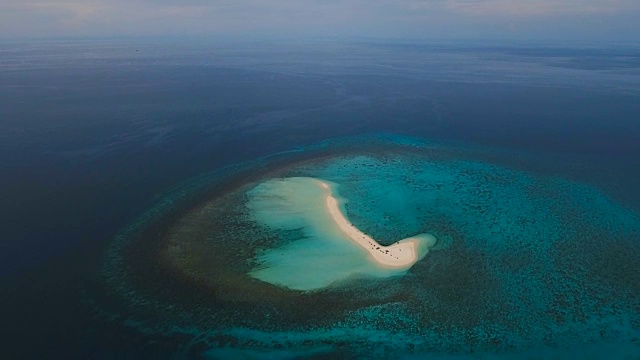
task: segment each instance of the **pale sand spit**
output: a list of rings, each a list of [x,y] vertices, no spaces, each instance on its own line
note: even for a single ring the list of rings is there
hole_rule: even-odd
[[[412,237],[401,240],[389,246],[382,246],[375,240],[362,232],[347,220],[341,211],[337,200],[332,194],[330,186],[326,183],[320,181],[320,186],[327,190],[325,201],[325,207],[338,227],[351,239],[367,252],[373,260],[381,266],[395,268],[410,268],[418,259],[418,240]]]

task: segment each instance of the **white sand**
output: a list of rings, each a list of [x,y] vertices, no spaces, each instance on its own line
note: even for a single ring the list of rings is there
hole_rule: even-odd
[[[320,181],[320,186],[327,190],[325,201],[325,206],[338,227],[351,239],[366,251],[375,262],[384,267],[399,268],[410,268],[418,259],[418,240],[414,238],[407,238],[399,241],[389,246],[382,246],[372,238],[362,232],[347,220],[341,211],[339,207],[337,199],[333,197],[330,186],[326,183]]]

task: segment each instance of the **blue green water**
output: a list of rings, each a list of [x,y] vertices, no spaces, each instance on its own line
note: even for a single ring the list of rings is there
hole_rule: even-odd
[[[368,358],[374,356],[453,358],[638,358],[640,297],[638,213],[640,209],[640,48],[631,44],[442,42],[437,44],[385,41],[279,43],[223,43],[192,39],[33,40],[0,42],[0,219],[3,239],[0,245],[0,317],[3,321],[2,356],[12,359],[154,358],[335,356]],[[306,236],[303,228],[284,230],[265,226],[248,207],[250,191],[263,182],[307,175],[335,182],[349,220],[384,244],[423,232],[437,234],[439,243],[423,260],[401,275],[388,277],[363,276],[307,292],[265,282],[248,275],[262,266],[260,256],[291,247]]]
[[[239,172],[240,184],[184,214],[167,229],[161,247],[162,263],[174,274],[203,290],[187,297],[158,295],[147,287],[154,281],[144,277],[146,286],[135,286],[111,267],[110,283],[118,285],[120,296],[129,301],[135,313],[149,313],[130,325],[152,334],[198,334],[204,354],[213,358],[240,357],[290,357],[318,354],[352,357],[442,356],[480,354],[484,357],[535,356],[570,353],[591,344],[614,349],[623,357],[640,351],[636,257],[640,252],[637,240],[640,229],[639,214],[615,202],[594,187],[513,167],[476,149],[445,146],[397,136],[351,138],[326,143],[284,155],[282,164],[248,177]],[[319,188],[309,188],[299,177],[321,178],[335,185],[343,201],[343,210],[353,224],[385,246],[419,233],[431,233],[439,240],[426,257],[405,272],[390,277],[370,269],[361,251],[316,229],[326,229],[327,216],[318,205]],[[202,184],[219,178],[203,178],[177,192],[179,196],[200,191]],[[294,161],[293,156],[306,155],[306,160]],[[261,169],[255,164],[244,170]],[[327,286],[337,281],[341,286]]]
[[[257,268],[249,272],[251,276],[263,281],[295,290],[316,290],[331,286],[339,286],[346,282],[356,281],[362,277],[388,277],[403,275],[407,269],[390,268],[379,265],[357,244],[338,228],[325,206],[326,189],[321,188],[318,179],[302,177],[275,179],[260,184],[247,193],[249,200],[247,205],[255,221],[280,231],[298,231],[301,237],[282,246],[266,250],[257,256]],[[436,240],[426,234],[416,238],[418,242],[418,259],[422,259]],[[336,184],[332,184],[331,192],[342,205],[346,200],[338,198]]]

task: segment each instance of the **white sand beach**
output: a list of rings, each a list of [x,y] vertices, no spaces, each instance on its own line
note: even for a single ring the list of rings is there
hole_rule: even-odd
[[[352,240],[367,252],[371,258],[381,266],[393,268],[410,268],[413,264],[419,260],[418,247],[419,239],[411,237],[401,240],[389,246],[382,246],[374,239],[362,232],[347,220],[340,209],[338,202],[331,192],[331,188],[327,183],[320,181],[320,186],[326,190],[325,207],[338,227]]]

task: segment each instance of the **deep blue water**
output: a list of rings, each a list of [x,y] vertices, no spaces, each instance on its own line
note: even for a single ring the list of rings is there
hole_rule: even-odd
[[[232,164],[336,137],[388,133],[413,136],[454,145],[474,146],[509,156],[512,167],[590,184],[631,211],[640,212],[640,77],[640,48],[633,46],[510,44],[315,43],[311,44],[215,43],[202,41],[98,40],[0,44],[0,221],[2,232],[0,270],[3,291],[0,314],[5,324],[1,342],[10,354],[36,356],[46,353],[57,358],[166,355],[184,349],[191,339],[175,338],[159,340],[142,335],[122,321],[99,320],[86,299],[105,290],[100,271],[105,250],[115,235],[173,188],[195,176]],[[535,167],[520,160],[536,158]]]

